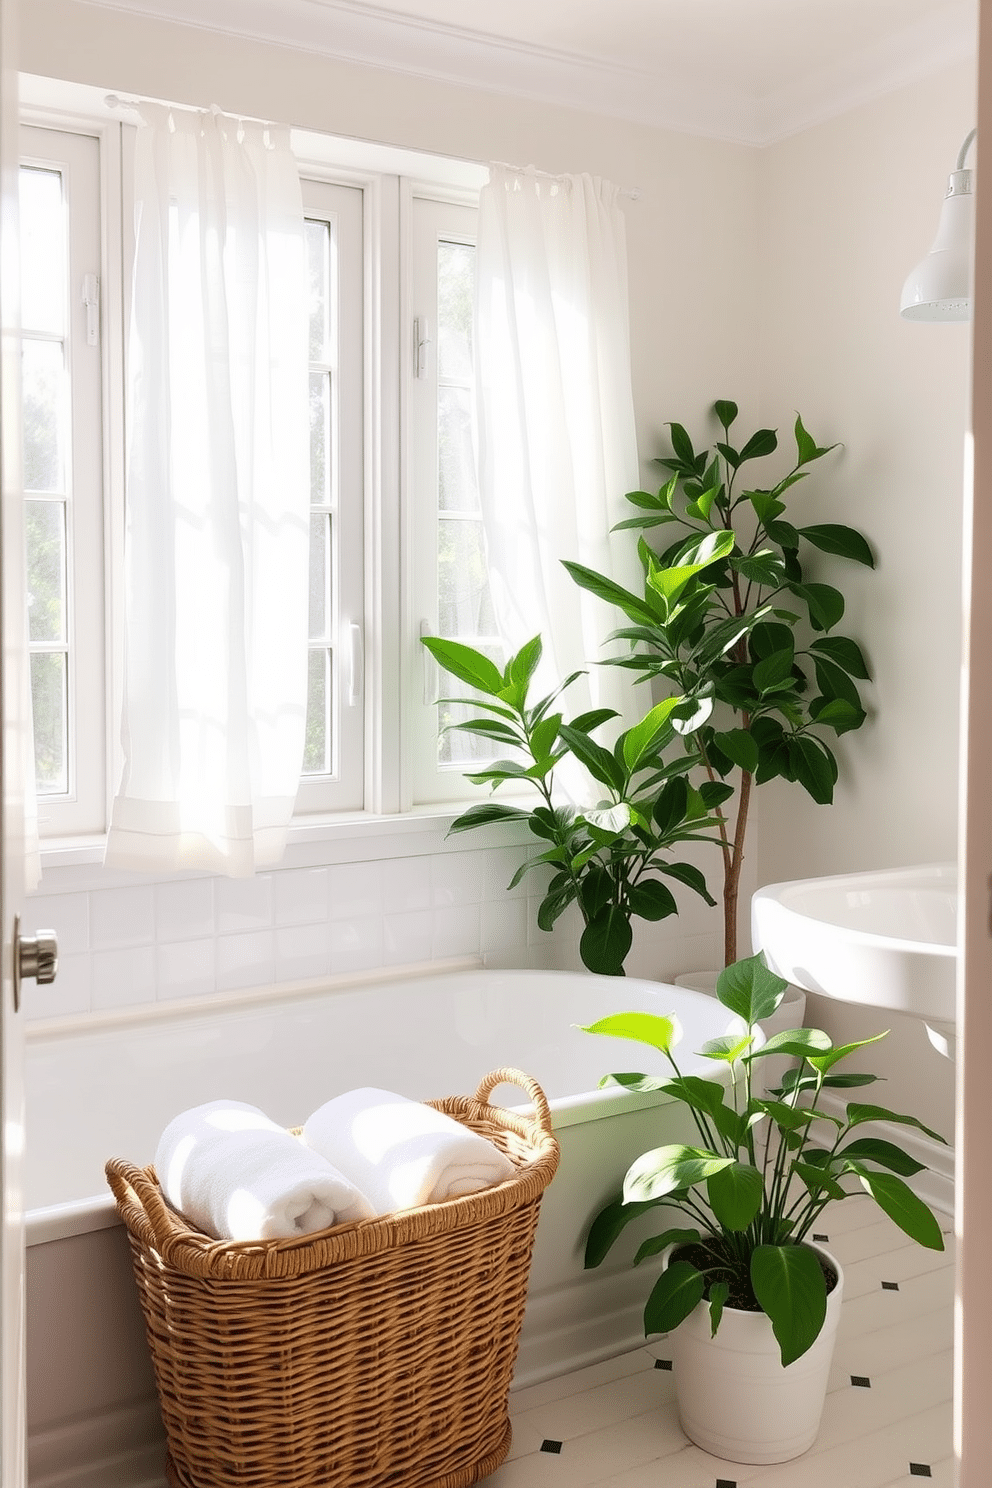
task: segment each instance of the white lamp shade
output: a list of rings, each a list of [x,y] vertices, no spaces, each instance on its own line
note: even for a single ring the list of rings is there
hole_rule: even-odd
[[[907,277],[902,292],[900,312],[904,318],[920,321],[961,321],[970,319],[973,269],[974,201],[971,170],[957,170],[951,174],[947,195],[942,206],[936,237],[928,254]]]

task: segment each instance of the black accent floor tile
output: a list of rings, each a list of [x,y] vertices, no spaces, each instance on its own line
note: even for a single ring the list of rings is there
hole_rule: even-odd
[[[672,1371],[673,1367],[673,1361],[669,1359],[656,1359],[654,1366],[654,1368],[663,1370]]]
[[[821,1242],[825,1242],[829,1241],[829,1235],[822,1233],[813,1233],[811,1237],[813,1241]]]
[[[540,1451],[553,1454],[560,1454],[562,1450],[563,1442],[551,1439],[544,1439],[541,1444]]]
[[[881,1284],[882,1289],[892,1291],[899,1291],[900,1289],[898,1283],[889,1281],[882,1281]]]
[[[730,1480],[721,1478],[716,1480],[715,1488],[737,1488],[736,1480]]]
[[[911,1476],[927,1477],[928,1478],[932,1476],[930,1466],[926,1464],[911,1462],[909,1464],[909,1471]]]
[[[852,1375],[850,1378],[852,1386],[864,1388],[871,1388],[871,1382],[869,1377],[857,1375]]]

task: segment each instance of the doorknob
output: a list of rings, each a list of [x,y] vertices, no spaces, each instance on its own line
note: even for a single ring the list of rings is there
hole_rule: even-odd
[[[20,917],[15,915],[13,943],[13,969],[14,1011],[20,1011],[20,984],[23,979],[32,978],[40,985],[51,984],[55,979],[58,968],[58,949],[56,932],[49,929],[39,930],[35,936],[20,935]]]

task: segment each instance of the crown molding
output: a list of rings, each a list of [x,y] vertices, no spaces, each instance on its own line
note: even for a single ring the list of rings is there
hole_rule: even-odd
[[[90,6],[268,43],[417,77],[617,117],[667,129],[751,145],[766,145],[976,54],[977,0],[953,0],[939,16],[901,28],[876,47],[854,50],[841,66],[805,69],[762,98],[743,86],[700,89],[675,57],[666,75],[621,67],[586,57],[412,17],[354,0],[82,0]]]

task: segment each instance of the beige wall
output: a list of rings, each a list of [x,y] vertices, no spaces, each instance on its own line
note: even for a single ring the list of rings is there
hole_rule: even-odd
[[[765,150],[760,161],[763,391],[767,419],[782,422],[797,408],[821,444],[842,440],[845,448],[824,460],[800,500],[805,520],[845,522],[865,530],[878,554],[875,572],[823,557],[816,576],[837,583],[849,600],[843,627],[864,644],[874,679],[866,694],[871,723],[840,741],[841,776],[833,808],[816,807],[802,792],[776,781],[761,794],[757,873],[759,882],[955,858],[956,850],[961,611],[961,538],[964,440],[969,396],[970,334],[968,324],[913,325],[897,315],[902,280],[932,242],[947,176],[976,114],[975,70],[959,66]],[[950,1136],[953,1125],[953,1068],[933,1054],[920,1024],[896,1019],[883,1053],[871,1061],[889,1077],[883,1102],[916,1113]],[[816,1000],[811,1014],[837,1038],[857,1038],[876,1032],[889,1021],[871,1012]]]
[[[627,205],[635,401],[645,482],[658,480],[647,462],[663,448],[666,420],[702,429],[704,409],[717,397],[736,398],[745,413],[787,429],[797,408],[819,440],[845,443],[804,496],[810,521],[847,521],[866,530],[880,554],[877,573],[821,565],[824,578],[836,572],[849,598],[849,630],[863,641],[874,671],[870,726],[841,742],[842,777],[833,809],[815,807],[799,789],[772,784],[759,793],[757,838],[744,885],[824,872],[951,858],[955,851],[960,605],[961,486],[969,353],[967,327],[906,325],[896,314],[901,279],[931,241],[945,178],[976,111],[972,71],[960,67],[761,151],[659,130],[584,112],[493,95],[58,0],[31,0],[23,15],[22,64],[25,70],[140,94],[275,118],[298,126],[466,157],[599,173],[641,192]],[[943,1130],[951,1127],[953,1070],[932,1055],[920,1027],[895,1030],[888,1052],[888,1103],[910,1105]],[[817,1018],[842,1038],[877,1030],[876,1017],[836,1006],[816,1008]]]

